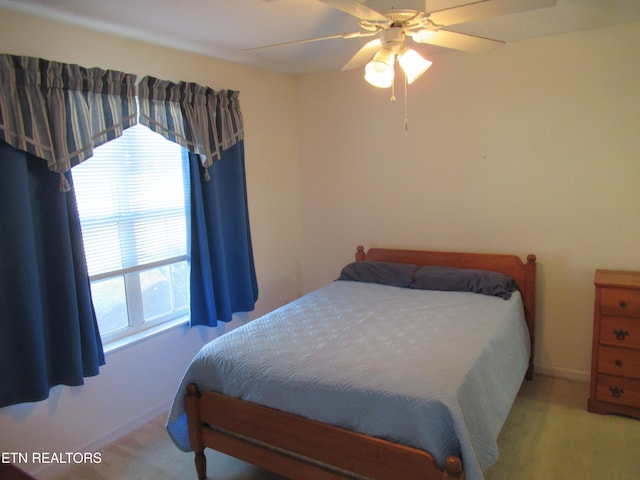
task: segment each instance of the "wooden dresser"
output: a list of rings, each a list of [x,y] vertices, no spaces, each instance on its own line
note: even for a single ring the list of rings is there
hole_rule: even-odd
[[[605,270],[597,270],[595,276],[595,297],[590,396],[588,404],[588,411],[602,414],[615,413],[640,418],[640,272]]]

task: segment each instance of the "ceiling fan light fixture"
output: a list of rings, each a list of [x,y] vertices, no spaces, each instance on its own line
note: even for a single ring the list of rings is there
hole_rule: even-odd
[[[405,46],[398,55],[398,60],[407,77],[407,82],[410,84],[418,78],[432,65],[431,61],[425,59],[415,51]]]
[[[365,80],[372,85],[381,88],[387,88],[392,86],[394,75],[394,70],[395,56],[392,50],[387,48],[382,48],[376,53],[371,61],[365,66]]]
[[[367,82],[373,86],[380,88],[388,88],[392,86],[394,77],[393,71],[390,73],[384,73],[366,72],[364,77]]]

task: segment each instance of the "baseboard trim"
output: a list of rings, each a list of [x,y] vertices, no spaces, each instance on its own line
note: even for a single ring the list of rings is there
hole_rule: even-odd
[[[87,443],[76,448],[76,452],[97,452],[107,446],[162,415],[167,415],[173,399],[169,399],[160,403],[139,415],[124,422],[95,439]],[[42,480],[48,480],[64,472],[68,465],[50,463],[52,464],[43,464],[41,468],[33,471],[32,475]]]
[[[590,372],[580,371],[549,366],[541,365],[535,365],[535,369],[534,372],[542,375],[560,378],[587,383],[590,381]]]

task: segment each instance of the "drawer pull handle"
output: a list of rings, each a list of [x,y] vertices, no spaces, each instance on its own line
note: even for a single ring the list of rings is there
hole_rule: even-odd
[[[630,335],[629,334],[628,331],[623,330],[621,329],[617,329],[619,330],[614,330],[613,332],[616,337],[617,340],[621,340],[621,341],[625,340],[626,336]]]
[[[618,304],[620,308],[624,308],[628,305],[627,304],[624,300],[620,300]]]
[[[622,367],[623,363],[621,360],[618,359],[615,361],[615,365],[618,367]]]
[[[613,397],[620,398],[624,393],[624,389],[616,386],[614,387],[610,387],[609,390],[611,393]]]

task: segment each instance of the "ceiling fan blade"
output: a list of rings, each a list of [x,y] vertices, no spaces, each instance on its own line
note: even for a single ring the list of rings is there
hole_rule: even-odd
[[[339,34],[333,35],[293,41],[286,42],[255,47],[244,49],[244,51],[253,51],[270,48],[302,44],[325,40],[341,38],[345,39],[365,37],[374,35],[378,32],[366,32],[358,31],[356,32]]]
[[[531,10],[550,7],[556,5],[557,0],[482,0],[478,1],[472,1],[462,5],[437,11],[433,11],[429,13],[429,19],[439,26],[446,26],[475,21],[498,16],[511,14]]]
[[[370,41],[361,48],[349,61],[346,65],[342,67],[341,71],[345,71],[360,67],[361,66],[368,62],[381,47],[382,44],[380,39],[375,39]]]
[[[505,44],[505,42],[500,41],[467,34],[459,33],[441,29],[434,32],[419,43],[424,43],[472,53],[486,53],[495,49]]]
[[[321,2],[355,17],[359,19],[373,20],[389,22],[389,19],[381,13],[371,8],[357,0],[320,0]]]

